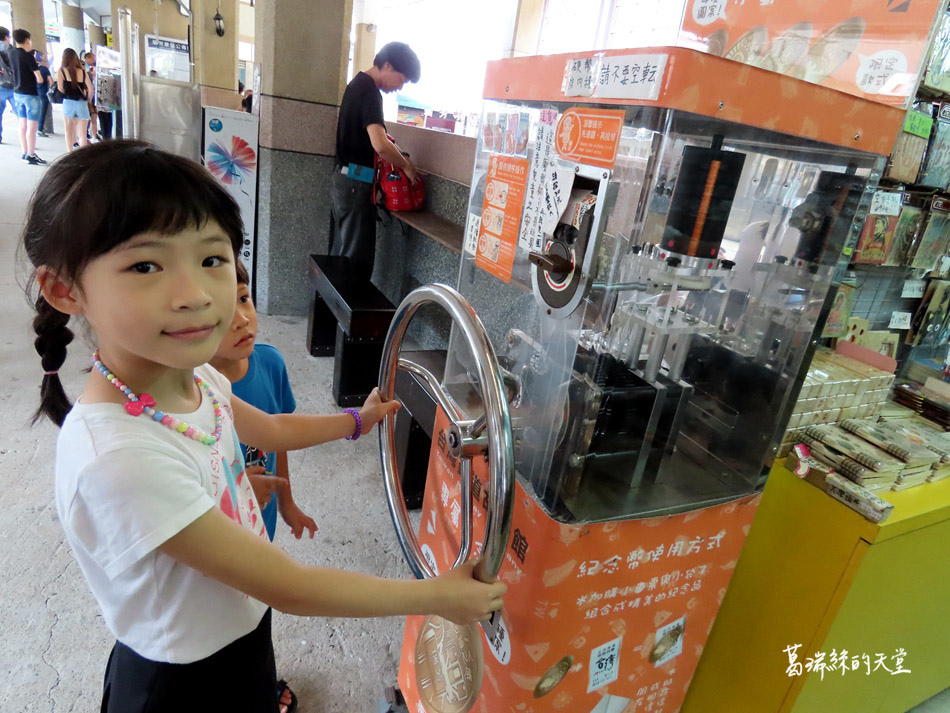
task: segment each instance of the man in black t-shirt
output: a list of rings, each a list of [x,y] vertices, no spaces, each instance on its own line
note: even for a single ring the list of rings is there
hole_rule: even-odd
[[[349,257],[359,277],[371,278],[375,258],[376,216],[372,195],[375,154],[403,170],[412,183],[418,180],[416,169],[409,160],[387,136],[383,113],[381,92],[398,91],[407,81],[418,82],[421,71],[419,59],[407,44],[392,42],[384,46],[375,57],[373,67],[356,75],[346,88],[340,106],[336,138],[336,152],[337,166],[331,181],[331,218],[330,255]]]
[[[48,162],[36,156],[35,150],[38,122],[41,116],[42,106],[38,96],[38,84],[43,80],[32,52],[32,44],[31,33],[23,29],[14,29],[13,37],[16,48],[9,53],[15,76],[14,97],[14,104],[19,121],[19,135],[22,152],[21,160],[32,165],[44,165]]]

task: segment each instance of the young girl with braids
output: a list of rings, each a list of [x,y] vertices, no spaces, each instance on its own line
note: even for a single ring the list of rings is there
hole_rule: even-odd
[[[268,541],[244,468],[239,442],[250,442],[270,451],[300,449],[338,438],[356,438],[398,407],[374,392],[359,411],[330,415],[267,415],[231,396],[228,380],[207,365],[231,322],[236,302],[235,254],[243,237],[238,207],[198,164],[135,141],[102,142],[65,156],[49,168],[32,199],[23,241],[39,288],[34,326],[44,374],[39,412],[61,426],[56,455],[56,505],[68,542],[116,641],[107,665],[102,710],[110,712],[217,710],[256,713],[278,710],[270,608],[305,616],[363,617],[433,613],[461,624],[483,619],[499,607],[506,586],[475,581],[471,563],[428,581],[393,580],[298,563]],[[96,335],[93,367],[75,404],[70,405],[57,374],[72,338],[67,322],[81,316]]]

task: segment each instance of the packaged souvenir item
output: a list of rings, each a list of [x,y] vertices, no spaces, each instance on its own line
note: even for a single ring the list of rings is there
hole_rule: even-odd
[[[919,196],[908,193],[905,197],[899,214],[888,254],[883,263],[886,266],[898,266],[904,264],[909,250],[915,241],[921,226],[924,214]]]
[[[927,469],[941,457],[921,443],[912,440],[886,424],[877,423],[868,420],[846,419],[840,423],[840,427],[860,437],[910,465],[917,466],[926,465]]]
[[[940,105],[936,121],[935,121],[920,175],[919,182],[924,185],[931,186],[940,190],[946,190],[950,184],[950,104],[945,103]]]
[[[925,270],[933,270],[940,256],[947,254],[947,248],[950,241],[950,199],[939,197],[935,197],[932,202],[926,225],[914,251],[910,265],[915,268]]]

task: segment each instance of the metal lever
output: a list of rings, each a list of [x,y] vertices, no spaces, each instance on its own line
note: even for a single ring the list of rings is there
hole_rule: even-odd
[[[523,383],[521,377],[503,368],[499,367],[505,387],[508,403],[517,409],[521,404],[523,393]],[[478,418],[473,421],[465,423],[467,430],[462,434],[463,438],[472,439],[479,439],[485,427],[487,420],[484,412]]]
[[[544,270],[551,273],[566,275],[572,271],[573,267],[573,263],[565,257],[551,253],[544,253],[530,252],[528,257],[530,262]]]
[[[475,567],[475,577],[488,583],[496,578],[504,559],[510,533],[514,499],[514,464],[511,426],[502,374],[486,330],[466,299],[448,285],[434,284],[414,289],[397,308],[384,345],[380,369],[380,389],[383,399],[393,399],[396,369],[404,368],[419,376],[425,388],[447,413],[452,422],[450,434],[454,432],[460,449],[469,441],[468,445],[488,454],[489,471],[488,498],[484,543],[481,556]],[[433,375],[420,366],[399,356],[400,347],[412,317],[423,305],[435,303],[449,313],[472,353],[485,410],[487,434],[484,443],[472,443],[471,421],[466,421]],[[380,430],[380,450],[388,503],[397,536],[411,570],[417,578],[436,576],[432,567],[424,558],[401,494],[401,480],[396,466],[394,417],[391,413],[382,423]],[[456,566],[467,558],[471,540],[470,462],[465,458],[462,471],[463,519],[462,541]]]

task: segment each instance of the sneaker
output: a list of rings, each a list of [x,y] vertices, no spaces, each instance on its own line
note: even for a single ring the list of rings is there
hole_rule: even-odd
[[[37,165],[46,165],[49,163],[43,159],[39,157],[34,153],[29,158],[31,159],[30,163]]]
[[[79,146],[78,142],[74,142],[73,144],[73,148],[78,148]]]
[[[21,162],[26,163],[30,163],[29,156],[25,153],[21,155]]]
[[[44,138],[49,138],[50,136],[49,134],[44,131],[39,131],[38,130],[37,135]]]

